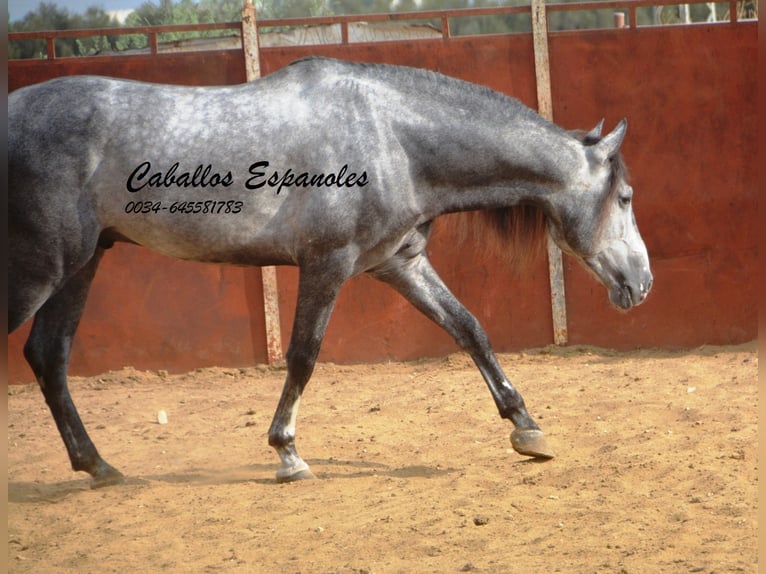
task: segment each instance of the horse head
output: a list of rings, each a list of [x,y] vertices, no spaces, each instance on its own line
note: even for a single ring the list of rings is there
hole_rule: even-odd
[[[561,249],[579,259],[608,290],[611,303],[617,307],[626,310],[642,303],[651,289],[653,282],[648,253],[639,231],[633,210],[633,189],[629,183],[627,171],[619,151],[627,130],[627,122],[624,118],[611,133],[601,138],[602,121],[592,131],[578,135],[585,150],[586,166],[566,192],[557,194],[553,217],[549,217],[549,229],[554,240]]]

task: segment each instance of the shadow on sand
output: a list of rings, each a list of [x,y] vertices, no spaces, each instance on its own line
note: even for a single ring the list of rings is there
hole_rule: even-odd
[[[130,488],[151,486],[151,483],[215,485],[250,483],[279,486],[275,479],[276,463],[249,465],[216,471],[211,469],[193,469],[183,472],[127,477],[123,483],[117,486]],[[450,468],[440,468],[423,465],[416,465],[393,468],[380,463],[365,461],[345,461],[332,459],[312,459],[307,461],[319,480],[328,479],[350,479],[380,476],[399,478],[429,478],[448,475],[458,470]],[[91,490],[91,480],[85,478],[52,483],[30,482],[8,482],[8,501],[12,503],[37,503],[42,502],[57,503],[73,495]]]

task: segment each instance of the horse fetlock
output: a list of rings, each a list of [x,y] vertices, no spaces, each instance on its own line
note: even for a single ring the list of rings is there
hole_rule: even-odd
[[[291,434],[283,430],[271,430],[268,435],[268,445],[279,451],[287,449],[291,449],[294,450],[295,438],[294,434]]]
[[[529,414],[523,401],[520,396],[517,395],[518,399],[511,404],[507,404],[499,407],[499,411],[502,418],[509,420],[513,423],[514,427],[518,429],[532,429],[539,430],[539,426]]]

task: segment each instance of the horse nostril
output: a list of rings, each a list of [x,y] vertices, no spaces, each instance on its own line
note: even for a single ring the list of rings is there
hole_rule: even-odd
[[[626,283],[623,287],[623,291],[626,296],[628,301],[630,302],[634,302],[635,300],[634,294],[634,290],[631,286],[631,285]]]
[[[653,283],[653,279],[651,277],[645,284],[640,282],[639,289],[639,301],[642,302],[648,297],[648,294],[652,287]]]

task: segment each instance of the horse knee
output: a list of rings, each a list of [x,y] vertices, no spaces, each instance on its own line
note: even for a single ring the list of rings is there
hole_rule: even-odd
[[[291,346],[288,350],[285,357],[288,373],[292,380],[299,384],[301,388],[309,379],[313,371],[318,353],[318,348],[300,348]]]

